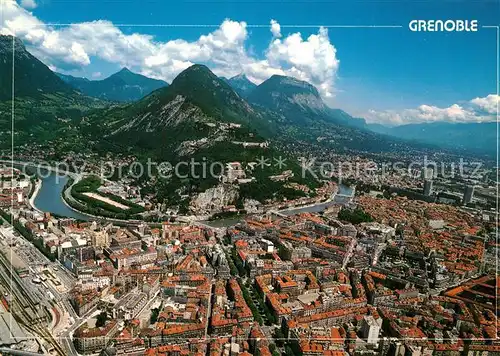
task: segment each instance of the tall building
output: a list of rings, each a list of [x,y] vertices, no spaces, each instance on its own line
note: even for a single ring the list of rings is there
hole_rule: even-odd
[[[426,167],[422,169],[421,174],[421,178],[428,180],[433,179],[434,177],[434,169],[429,167]]]
[[[473,198],[474,192],[474,186],[470,186],[470,185],[465,187],[463,199],[463,204],[465,205],[471,202]]]
[[[379,335],[382,327],[382,319],[380,318],[375,319],[372,315],[368,316],[364,316],[362,323],[361,330],[363,338],[365,338],[368,344],[374,344],[374,345],[378,344],[379,339]]]
[[[424,195],[428,196],[431,195],[433,187],[433,181],[431,180],[427,180],[427,178],[424,182]]]

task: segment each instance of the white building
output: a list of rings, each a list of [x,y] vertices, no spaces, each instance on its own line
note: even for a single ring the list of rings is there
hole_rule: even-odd
[[[380,331],[382,326],[382,318],[375,319],[372,315],[368,316],[364,316],[362,323],[361,330],[363,338],[365,338],[368,344],[376,345],[378,343]]]

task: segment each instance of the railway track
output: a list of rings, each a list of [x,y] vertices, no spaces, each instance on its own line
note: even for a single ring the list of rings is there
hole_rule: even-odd
[[[9,282],[13,290],[17,295],[23,303],[23,307],[28,308],[32,305],[36,305],[39,304],[32,292],[26,289],[17,273],[13,270],[11,264],[4,255],[0,252],[0,275],[5,281]],[[14,286],[17,287],[14,290]]]
[[[18,323],[24,326],[27,330],[41,338],[53,347],[53,349],[58,355],[63,356],[67,354],[65,351],[43,324],[47,319],[39,309],[36,301],[32,300],[32,296],[25,289],[17,275],[14,276],[15,272],[10,273],[10,268],[6,264],[5,258],[2,256],[0,259],[0,291],[10,295],[9,310]]]

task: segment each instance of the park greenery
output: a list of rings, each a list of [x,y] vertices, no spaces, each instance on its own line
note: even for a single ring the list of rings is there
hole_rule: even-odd
[[[358,209],[350,209],[344,208],[339,212],[338,217],[341,221],[345,221],[349,222],[353,224],[357,224],[365,222],[369,222],[373,221],[373,218],[368,214],[361,209],[357,208]]]
[[[71,189],[71,195],[75,201],[68,199],[67,202],[69,204],[74,208],[90,215],[102,216],[124,220],[137,218],[137,215],[141,213],[145,210],[142,206],[136,204],[112,194],[98,192],[97,190],[101,185],[101,179],[96,176],[89,176],[74,184]],[[126,210],[99,200],[89,197],[83,193],[95,193],[128,207]]]
[[[161,304],[159,307],[155,308],[154,307],[151,311],[150,322],[150,324],[155,324],[157,321],[160,313],[162,309],[162,308]]]
[[[96,320],[96,327],[103,327],[108,319],[108,315],[106,311],[102,311],[101,313],[97,315]]]

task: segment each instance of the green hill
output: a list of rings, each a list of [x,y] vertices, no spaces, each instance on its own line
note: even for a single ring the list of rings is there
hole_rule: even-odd
[[[82,95],[67,84],[56,75],[44,64],[28,52],[20,40],[11,36],[0,36],[0,147],[10,146],[12,118],[14,118],[14,134],[15,144],[20,145],[28,141],[42,141],[62,137],[74,128],[74,122],[85,113],[109,104],[100,100]],[[12,114],[12,81],[14,77],[14,112]],[[14,76],[12,69],[14,63]]]

